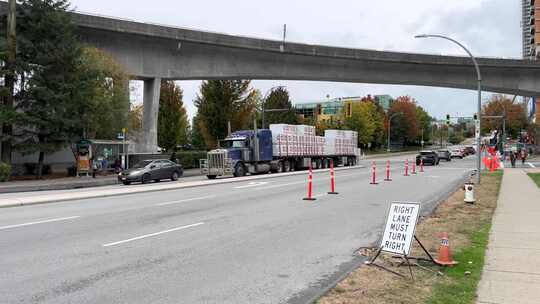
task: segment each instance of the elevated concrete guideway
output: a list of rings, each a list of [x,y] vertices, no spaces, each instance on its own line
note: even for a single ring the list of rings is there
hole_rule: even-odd
[[[237,36],[150,24],[90,15],[74,14],[81,37],[84,41],[109,52],[123,64],[134,77],[141,79],[151,79],[156,78],[177,80],[210,79],[236,79],[303,80],[414,85],[469,89],[476,89],[476,76],[469,57],[446,56],[354,49],[294,43]],[[478,58],[483,76],[483,87],[487,91],[528,96],[540,95],[540,64],[534,61],[512,59]]]
[[[476,75],[470,59],[466,57],[444,56],[344,48],[294,43],[237,36],[143,23],[93,15],[74,13],[73,16],[81,39],[86,43],[106,51],[118,60],[134,78],[145,81],[143,128],[145,132],[145,152],[155,151],[157,146],[157,120],[159,101],[159,85],[161,80],[240,79],[297,80],[413,85],[469,89],[476,89]],[[489,91],[527,96],[538,96],[540,92],[540,63],[526,60],[479,58],[483,79],[483,89]],[[7,4],[0,1],[0,13],[6,14]]]

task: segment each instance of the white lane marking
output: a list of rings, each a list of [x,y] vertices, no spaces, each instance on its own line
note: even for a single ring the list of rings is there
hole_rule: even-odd
[[[318,198],[323,197],[329,195],[327,193],[324,193],[320,194],[314,195],[311,197],[315,198]]]
[[[185,229],[202,225],[205,224],[202,222],[201,222],[193,224],[179,227],[153,233],[139,236],[132,238],[115,242],[105,244],[101,245],[104,247],[108,247],[117,245],[133,241],[142,239],[159,235],[167,233]]]
[[[197,197],[188,199],[174,201],[159,203],[155,205],[158,206],[164,206],[169,205],[176,204],[193,201],[207,199],[211,198],[215,198],[217,196],[212,195],[210,196]]]
[[[267,182],[250,182],[249,184],[240,186],[234,187],[234,189],[241,189],[255,187],[265,185],[269,183]]]
[[[535,167],[532,163],[528,162],[527,163],[531,168],[535,168]]]
[[[0,227],[0,230],[4,230],[9,229],[21,227],[33,225],[47,223],[70,220],[78,218],[81,216],[72,216],[70,217],[59,218],[44,220],[38,221],[25,223],[21,224],[17,224],[13,225],[5,226]]]
[[[253,189],[258,191],[260,190],[264,190],[269,189],[282,187],[299,184],[307,184],[307,181],[298,181],[300,182],[283,183],[285,184],[272,185],[255,189]]]

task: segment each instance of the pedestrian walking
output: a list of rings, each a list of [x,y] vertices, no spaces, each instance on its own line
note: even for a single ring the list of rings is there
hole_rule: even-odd
[[[96,178],[96,173],[98,169],[98,161],[93,158],[91,159],[92,167],[92,177],[95,178]]]
[[[118,158],[117,158],[114,163],[114,167],[116,175],[117,174],[119,174],[122,170],[121,160]]]
[[[175,162],[173,163],[178,163],[178,158],[177,160],[176,152],[173,151],[170,157],[170,161]]]
[[[521,155],[520,155],[521,157],[522,165],[526,164],[525,163],[525,159],[526,161],[527,154],[525,150],[526,149],[522,149],[521,151]]]
[[[515,168],[516,159],[516,155],[514,151],[510,151],[510,159],[512,168]]]

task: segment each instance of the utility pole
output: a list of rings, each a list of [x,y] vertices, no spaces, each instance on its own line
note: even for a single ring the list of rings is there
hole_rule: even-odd
[[[14,105],[13,99],[15,80],[15,65],[17,44],[16,41],[16,0],[9,0],[8,6],[7,27],[7,59],[6,63],[7,73],[6,72],[4,83],[7,89],[7,94],[4,98],[3,103],[5,107],[8,111],[12,110]],[[11,158],[12,146],[11,139],[13,130],[12,129],[12,122],[2,123],[1,129],[3,137],[1,144],[1,161],[11,165]]]

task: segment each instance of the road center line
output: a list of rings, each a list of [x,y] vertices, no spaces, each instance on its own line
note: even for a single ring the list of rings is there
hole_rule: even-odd
[[[72,217],[67,217],[51,219],[38,221],[25,223],[21,224],[17,224],[13,225],[5,226],[0,227],[0,230],[5,230],[15,228],[22,227],[39,224],[49,223],[53,222],[64,221],[78,218],[81,216],[70,216]]]
[[[169,205],[182,203],[192,201],[207,199],[212,198],[216,198],[214,197],[216,196],[213,195],[209,196],[198,197],[187,199],[174,201],[159,203],[155,205],[158,206],[164,206]]]
[[[185,229],[202,225],[204,224],[203,222],[199,222],[194,224],[178,227],[158,232],[139,236],[132,238],[115,242],[111,243],[104,244],[101,246],[105,247],[108,247],[117,245],[133,241],[142,239],[159,235],[167,233]]]

